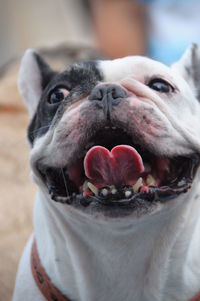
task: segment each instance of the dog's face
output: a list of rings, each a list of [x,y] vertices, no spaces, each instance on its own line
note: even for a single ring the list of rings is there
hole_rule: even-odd
[[[114,216],[130,214],[136,212],[146,214],[161,208],[171,200],[175,203],[177,198],[190,189],[199,163],[200,116],[199,93],[197,87],[200,58],[198,46],[194,45],[185,53],[182,59],[170,68],[158,62],[142,57],[128,57],[111,61],[101,61],[77,63],[61,73],[54,72],[43,60],[40,56],[32,51],[27,51],[22,61],[19,79],[19,87],[31,116],[31,120],[28,130],[28,136],[31,146],[31,165],[36,181],[45,187],[52,200],[70,205],[90,213],[98,211]]]

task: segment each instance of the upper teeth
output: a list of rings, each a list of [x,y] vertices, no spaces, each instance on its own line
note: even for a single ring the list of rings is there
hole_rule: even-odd
[[[147,177],[146,181],[147,185],[151,186],[155,186],[155,180],[151,174],[150,173]]]

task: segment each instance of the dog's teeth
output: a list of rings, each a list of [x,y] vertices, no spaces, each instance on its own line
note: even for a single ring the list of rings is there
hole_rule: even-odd
[[[143,184],[143,180],[141,176],[140,179],[139,177],[137,181],[133,186],[133,190],[136,194],[137,193],[139,189]]]
[[[87,185],[90,190],[96,195],[94,196],[98,196],[98,188],[90,182],[88,182]]]
[[[108,195],[108,189],[104,188],[101,190],[102,195],[105,197]]]
[[[178,187],[180,187],[184,185],[185,184],[185,180],[183,179],[178,182]]]
[[[155,186],[155,180],[151,174],[150,173],[147,177],[146,181],[147,185],[151,186]]]
[[[126,190],[125,193],[125,197],[128,198],[132,195],[132,191],[128,190]]]
[[[88,191],[88,181],[86,180],[83,185],[82,187],[84,192],[87,191]]]
[[[114,186],[111,190],[111,194],[116,194],[117,192],[117,190]]]
[[[114,130],[116,130],[116,127],[114,126],[111,128]]]
[[[107,130],[111,128],[109,126],[105,126],[104,129]]]

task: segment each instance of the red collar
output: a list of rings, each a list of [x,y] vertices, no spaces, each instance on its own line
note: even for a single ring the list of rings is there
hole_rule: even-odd
[[[52,283],[41,264],[38,253],[37,248],[36,241],[34,240],[32,245],[31,256],[31,265],[32,273],[36,283],[42,294],[43,294],[47,301],[70,301],[67,297],[62,294]],[[188,301],[200,301],[200,292],[199,292],[192,298]]]
[[[189,300],[190,301],[200,301],[200,292],[198,293],[194,296],[194,297]]]
[[[37,248],[36,241],[34,240],[32,245],[31,256],[31,267],[33,276],[38,287],[45,298],[49,301],[70,301],[67,297],[62,294],[52,283],[41,264],[38,253]]]

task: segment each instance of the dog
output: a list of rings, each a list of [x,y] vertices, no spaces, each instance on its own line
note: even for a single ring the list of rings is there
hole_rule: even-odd
[[[179,301],[200,300],[200,188],[199,184],[200,142],[200,50],[197,44],[192,44],[180,59],[170,67],[145,57],[133,56],[112,60],[100,60],[75,63],[61,74],[53,70],[35,50],[27,50],[22,60],[19,76],[19,91],[28,109],[31,121],[28,127],[27,136],[31,147],[30,160],[33,181],[38,185],[34,213],[34,232],[27,244],[19,266],[13,297],[13,301],[24,300],[29,301],[60,300],[83,301]]]

